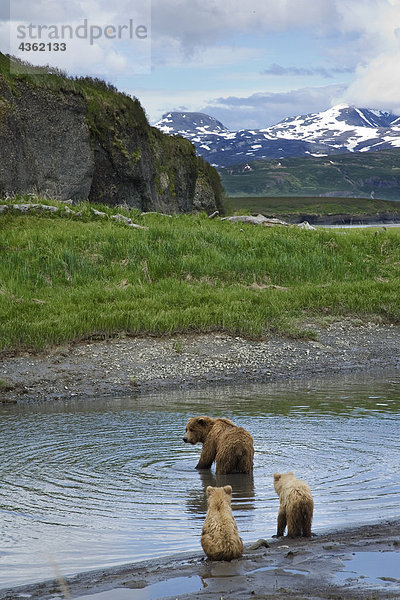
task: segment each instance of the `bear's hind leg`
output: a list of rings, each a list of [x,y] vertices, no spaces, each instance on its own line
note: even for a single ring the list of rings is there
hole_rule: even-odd
[[[277,536],[279,537],[283,537],[287,522],[286,516],[286,512],[284,508],[280,508],[278,515],[277,524]]]
[[[306,514],[303,519],[302,530],[302,536],[305,537],[312,537],[311,527],[312,523],[312,515]]]
[[[238,472],[237,467],[237,460],[236,456],[231,454],[230,449],[222,449],[217,452],[215,457],[216,467],[216,474],[230,474]]]

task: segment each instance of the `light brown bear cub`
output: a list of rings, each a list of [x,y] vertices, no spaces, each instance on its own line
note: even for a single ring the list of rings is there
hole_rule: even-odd
[[[243,543],[239,535],[236,523],[233,516],[231,506],[232,488],[229,484],[224,487],[214,487],[208,486],[206,490],[207,495],[208,507],[206,518],[202,529],[201,544],[204,551],[208,558],[212,560],[222,560],[229,561],[236,558],[241,558],[243,551]]]
[[[253,438],[244,428],[236,426],[230,419],[222,418],[213,419],[207,416],[189,418],[186,428],[186,432],[183,438],[184,442],[194,444],[199,442],[203,444],[201,454],[196,469],[209,469],[214,461],[216,461],[216,474],[242,473],[249,474],[253,473],[253,461],[254,453]]]
[[[274,488],[280,499],[280,505],[277,522],[277,537],[283,536],[287,524],[288,532],[288,537],[311,537],[311,528],[314,504],[310,488],[307,483],[295,477],[293,472],[282,474],[274,473]]]

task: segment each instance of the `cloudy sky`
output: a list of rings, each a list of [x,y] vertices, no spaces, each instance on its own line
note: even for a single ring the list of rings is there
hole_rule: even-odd
[[[100,75],[121,89],[138,97],[152,123],[170,110],[202,111],[216,117],[231,129],[266,127],[288,116],[319,111],[344,102],[363,107],[386,109],[400,115],[400,0],[112,0],[37,0],[11,0],[11,14],[0,13],[0,38],[3,50],[7,48],[10,28],[11,50],[15,53],[21,40],[17,36],[17,25],[64,23],[76,27],[86,18],[88,26],[108,27],[108,35],[95,31],[95,39],[67,39],[68,52],[45,52],[39,57],[39,53],[20,51],[19,55],[32,62],[46,61],[65,68],[72,74]],[[135,25],[144,25],[148,34],[146,38],[128,37],[128,21]]]

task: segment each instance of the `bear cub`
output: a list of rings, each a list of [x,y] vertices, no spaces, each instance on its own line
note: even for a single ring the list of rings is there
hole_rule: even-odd
[[[295,477],[293,472],[282,474],[274,473],[274,488],[280,499],[280,505],[277,522],[277,537],[283,536],[287,524],[288,531],[287,535],[292,538],[297,537],[311,537],[311,526],[312,522],[314,505],[311,491],[307,483]]]
[[[196,469],[209,469],[215,460],[217,474],[227,474],[238,473],[251,474],[253,470],[254,447],[252,435],[241,427],[236,426],[232,421],[226,418],[220,418],[214,419],[207,416],[202,416],[189,419],[183,441],[192,444],[203,443],[202,451]]]
[[[232,488],[229,484],[223,487],[216,487],[208,486],[206,490],[207,496],[208,508],[206,518],[202,529],[201,544],[204,551],[209,559],[219,561],[223,560],[228,561],[241,557],[243,552],[243,543],[239,535],[236,523],[233,516],[231,506]]]

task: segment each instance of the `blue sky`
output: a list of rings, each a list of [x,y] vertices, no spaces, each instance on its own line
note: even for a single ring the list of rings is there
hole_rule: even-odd
[[[33,12],[31,0],[11,0],[11,15],[0,14],[0,39],[3,50],[7,50],[9,25],[15,49],[15,28],[17,24],[33,22],[48,23],[61,22],[78,24],[85,17],[92,23],[104,25],[125,23],[129,17],[136,23],[145,23],[149,32],[145,43],[124,39],[98,39],[92,45],[86,40],[69,40],[68,52],[63,54],[23,52],[21,56],[32,62],[46,61],[63,68],[72,74],[98,75],[115,84],[118,88],[138,97],[152,122],[171,110],[202,111],[216,117],[231,129],[266,127],[288,116],[324,110],[337,103],[348,103],[363,107],[385,109],[400,114],[400,0],[245,0],[116,0],[111,4],[106,0],[39,0]]]

